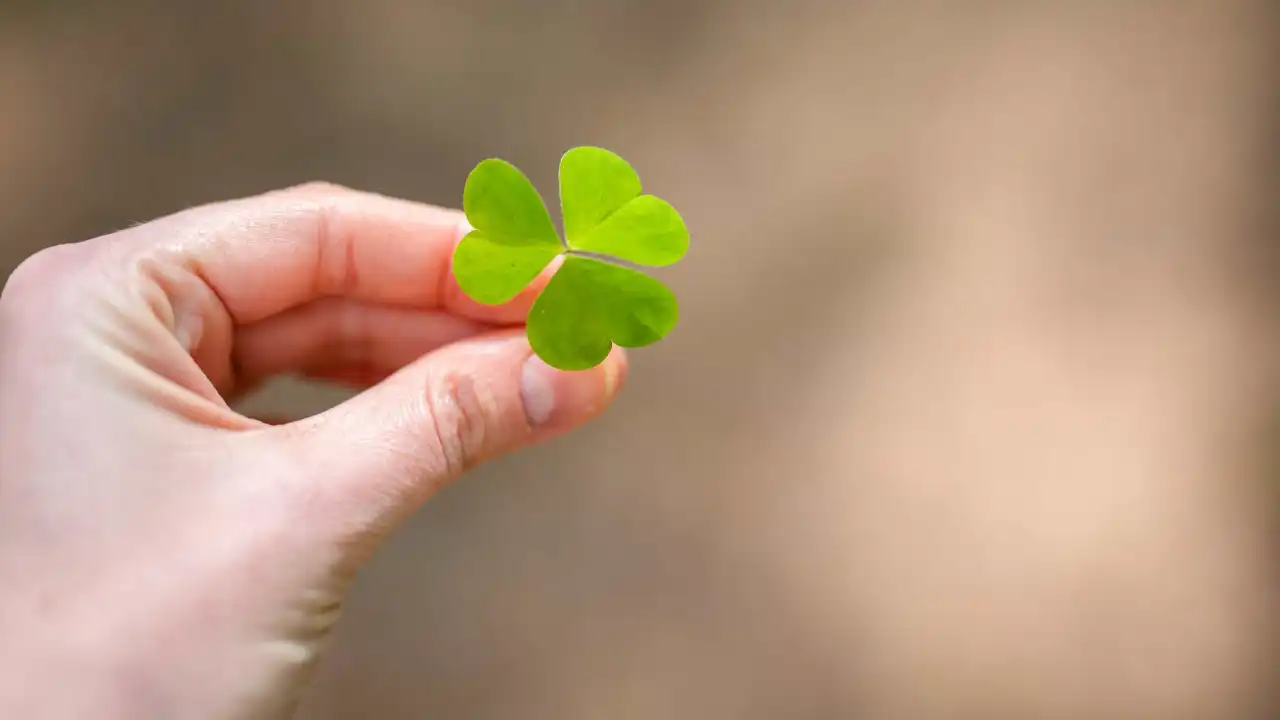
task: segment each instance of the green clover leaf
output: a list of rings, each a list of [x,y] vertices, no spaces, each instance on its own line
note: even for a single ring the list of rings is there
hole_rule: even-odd
[[[639,177],[627,162],[607,149],[580,146],[565,153],[560,163],[560,195],[565,237],[562,243],[541,197],[526,176],[511,164],[499,159],[484,160],[467,176],[462,207],[473,229],[459,244],[453,256],[453,271],[461,290],[478,302],[494,305],[509,302],[554,260],[563,256],[561,265],[533,305],[526,324],[532,350],[551,366],[564,370],[585,370],[604,361],[614,344],[629,348],[646,346],[666,337],[678,320],[678,303],[666,285],[627,265],[658,267],[674,264],[686,254],[690,238],[682,218],[672,206],[655,196],[643,194]]]

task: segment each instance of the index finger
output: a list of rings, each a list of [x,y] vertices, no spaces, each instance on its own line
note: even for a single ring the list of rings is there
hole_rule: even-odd
[[[511,302],[498,306],[485,306],[468,298],[458,287],[450,270],[453,249],[469,229],[462,212],[321,183],[200,207],[157,221],[154,231],[166,234],[161,247],[197,273],[218,297],[236,325],[246,325],[315,300],[338,296],[362,301],[425,309],[444,309],[462,317],[490,324],[523,323],[542,279],[534,283]]]

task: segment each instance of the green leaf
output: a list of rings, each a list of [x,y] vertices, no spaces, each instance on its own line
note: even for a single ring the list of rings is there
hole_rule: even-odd
[[[571,249],[614,256],[637,264],[656,267],[674,264],[688,251],[689,237],[684,221],[673,207],[657,197],[641,194],[642,186],[638,176],[627,162],[612,152],[595,147],[581,147],[568,151],[562,158],[560,170],[561,201],[567,244]]]
[[[678,305],[672,292],[657,280],[612,260],[657,267],[677,263],[688,251],[689,234],[682,218],[669,203],[643,192],[640,180],[629,164],[614,153],[595,147],[578,147],[564,154],[560,168],[561,204],[567,241],[562,245],[538,192],[517,168],[499,159],[484,160],[470,173],[464,189],[463,209],[474,230],[460,242],[453,256],[453,271],[460,288],[473,299],[486,304],[501,304],[514,298],[559,255],[567,256],[532,307],[526,325],[531,348],[551,366],[564,370],[586,370],[605,360],[614,344],[632,349],[651,344],[668,335],[678,320]]]
[[[552,220],[540,196],[532,184],[522,172],[508,162],[498,159],[489,159],[480,163],[469,175],[464,188],[463,209],[468,220],[475,229],[509,237],[525,238],[530,241],[560,245]]]
[[[453,271],[461,289],[476,301],[487,304],[501,304],[512,299],[536,277],[563,249],[542,199],[529,181],[517,168],[502,160],[490,159],[482,162],[469,174],[464,190],[463,209],[473,229],[459,244],[453,256]]]
[[[476,229],[465,236],[455,250],[453,257],[453,270],[459,286],[469,296],[481,304],[499,305],[510,301],[534,279],[561,251],[561,247],[526,243],[518,239],[499,235],[493,236]]]
[[[566,237],[571,246],[576,238],[598,225],[606,216],[641,194],[642,186],[637,174],[627,162],[617,155],[601,148],[580,147],[569,150],[562,156],[559,172],[561,203]]]
[[[643,347],[662,339],[677,324],[678,304],[672,292],[660,282],[638,271],[590,258],[569,256],[534,303],[528,319],[528,337],[535,352],[548,364],[564,370],[579,370],[594,367],[606,358],[613,344],[629,348]]]

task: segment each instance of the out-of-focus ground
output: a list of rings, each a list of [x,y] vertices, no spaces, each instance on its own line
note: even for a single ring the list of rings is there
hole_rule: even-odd
[[[646,719],[913,718],[1267,719],[1280,713],[1280,390],[1277,105],[1280,38],[1268,0],[775,2],[736,0],[258,2],[11,0],[0,5],[0,271],[45,245],[80,240],[188,206],[317,179],[453,206],[472,164],[494,154],[521,165],[550,197],[558,155],[573,144],[604,144],[634,161],[649,187],[683,210],[695,240],[686,262],[662,274],[682,300],[682,324],[666,342],[634,354],[629,388],[603,420],[576,435],[488,466],[431,503],[364,573],[304,718]],[[338,400],[339,394],[286,381],[255,400],[255,406],[308,411]]]

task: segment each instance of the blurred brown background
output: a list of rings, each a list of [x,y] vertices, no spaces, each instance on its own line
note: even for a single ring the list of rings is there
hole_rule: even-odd
[[[573,144],[604,144],[634,162],[648,186],[683,210],[695,238],[688,260],[663,274],[682,300],[682,324],[666,342],[634,354],[630,387],[602,421],[576,435],[488,466],[431,503],[363,575],[304,718],[636,719],[913,718],[1274,718],[1280,670],[1280,432],[1277,99],[1280,39],[1269,0],[1027,2],[676,0],[209,1],[191,0],[0,0],[0,271],[47,244],[78,241],[188,206],[317,179],[455,206],[468,169],[496,154],[523,167],[551,198],[558,155]],[[338,392],[282,381],[250,405],[309,412],[340,399]]]

